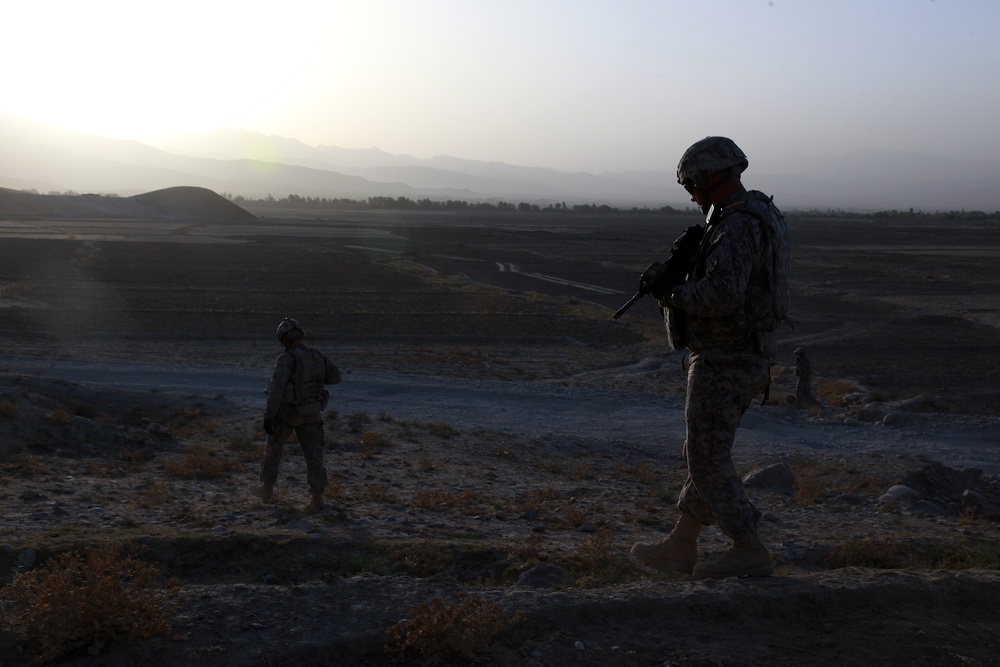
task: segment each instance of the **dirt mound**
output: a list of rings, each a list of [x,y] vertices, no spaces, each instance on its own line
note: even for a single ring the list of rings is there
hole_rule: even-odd
[[[212,191],[202,187],[180,186],[155,191],[131,197],[132,201],[143,203],[157,210],[163,211],[164,215],[171,217],[209,218],[213,220],[250,220],[257,219],[254,215]]]
[[[92,194],[78,195],[43,195],[0,188],[0,215],[16,219],[124,219],[243,221],[256,219],[254,215],[210,190],[198,187],[183,186],[164,189],[127,198]]]

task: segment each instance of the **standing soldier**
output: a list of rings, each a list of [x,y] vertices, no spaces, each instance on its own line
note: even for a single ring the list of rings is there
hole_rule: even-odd
[[[340,383],[340,370],[321,352],[303,344],[304,330],[296,320],[287,318],[280,323],[276,333],[278,341],[285,347],[285,352],[278,356],[267,390],[267,403],[263,418],[263,428],[268,437],[260,472],[260,496],[264,502],[271,502],[278,475],[284,445],[294,429],[301,445],[307,468],[307,478],[311,499],[308,509],[319,510],[323,508],[323,492],[329,482],[323,460],[324,434],[321,414],[328,402],[329,394],[324,385]]]
[[[777,347],[775,329],[788,313],[789,244],[786,222],[769,197],[758,191],[746,191],[740,176],[749,164],[744,153],[731,139],[710,136],[692,145],[683,155],[677,167],[677,179],[706,216],[705,233],[686,282],[670,289],[660,300],[672,348],[690,350],[685,413],[686,431],[684,454],[688,474],[677,503],[681,515],[669,536],[656,543],[636,543],[630,552],[637,561],[662,570],[694,574],[698,577],[769,576],[774,570],[769,552],[757,535],[761,513],[746,497],[741,479],[733,463],[731,451],[739,421],[755,396],[767,392],[770,382],[770,364]],[[712,561],[698,562],[697,541],[703,526],[715,523],[733,542],[731,549]]]
[[[808,406],[817,404],[818,400],[811,387],[811,366],[805,348],[799,347],[794,352],[796,359],[795,371],[797,378],[795,394],[796,400],[796,407],[801,409]]]

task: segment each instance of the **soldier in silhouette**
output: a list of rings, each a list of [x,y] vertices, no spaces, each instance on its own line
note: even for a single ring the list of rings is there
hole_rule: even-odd
[[[809,360],[805,348],[799,347],[794,352],[796,359],[795,370],[797,379],[795,395],[796,407],[801,409],[818,403],[818,399],[813,392],[811,386],[811,369]]]
[[[278,475],[284,446],[293,431],[297,434],[307,466],[307,480],[311,499],[308,509],[319,510],[323,508],[323,493],[329,481],[323,462],[324,434],[321,414],[328,402],[329,394],[324,385],[340,383],[340,370],[321,352],[302,343],[305,334],[301,325],[294,319],[287,318],[280,323],[276,333],[278,341],[286,348],[278,357],[267,390],[267,402],[263,418],[263,428],[268,437],[260,472],[261,487],[259,493],[264,502],[271,502]]]

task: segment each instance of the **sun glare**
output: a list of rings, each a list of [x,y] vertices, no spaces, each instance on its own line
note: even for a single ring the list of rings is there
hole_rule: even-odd
[[[114,137],[150,138],[167,134],[238,125],[243,117],[281,94],[322,46],[331,11],[319,3],[302,12],[274,12],[272,4],[223,2],[176,2],[163,9],[136,2],[65,2],[53,13],[50,3],[24,3],[11,9],[10,24],[20,29],[7,31],[0,47],[0,56],[9,65],[5,72],[7,80],[0,93],[0,109],[28,119],[78,131],[92,132]]]

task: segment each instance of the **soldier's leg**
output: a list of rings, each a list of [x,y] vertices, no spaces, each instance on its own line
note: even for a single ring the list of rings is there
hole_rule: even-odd
[[[304,418],[303,423],[296,429],[302,448],[307,470],[307,479],[310,493],[314,495],[321,495],[328,484],[328,478],[324,463],[324,434],[322,421],[319,415]]]
[[[746,497],[741,479],[734,465],[731,454],[738,424],[753,398],[763,390],[767,380],[767,367],[757,364],[717,364],[711,361],[694,360],[689,375],[688,400],[686,411],[687,434],[684,455],[688,467],[689,475],[677,506],[683,511],[691,514],[706,524],[717,522],[724,533],[735,540],[755,536],[760,513]]]
[[[693,402],[694,410],[689,410],[685,455],[696,497],[709,507],[721,530],[734,541],[732,548],[720,557],[708,562],[700,562],[694,569],[693,574],[700,577],[765,576],[774,573],[770,555],[759,539],[757,529],[761,515],[758,509],[747,499],[741,479],[733,463],[731,452],[738,424],[753,398],[766,386],[768,367],[756,364],[727,364],[724,368],[712,369],[702,377],[704,384],[696,387],[694,393],[700,398]]]
[[[284,446],[290,436],[292,429],[285,420],[275,422],[275,429],[273,434],[268,436],[265,448],[264,456],[261,463],[259,478],[263,486],[259,492],[264,502],[269,502],[278,477]]]

